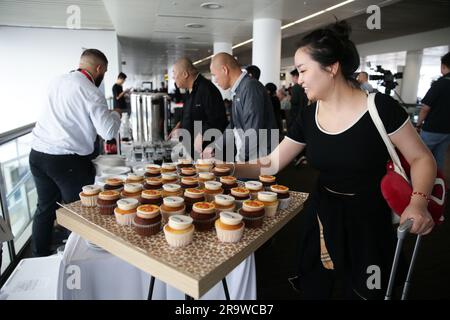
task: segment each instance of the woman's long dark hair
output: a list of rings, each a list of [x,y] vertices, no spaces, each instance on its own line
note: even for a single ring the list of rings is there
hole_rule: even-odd
[[[360,64],[360,59],[355,45],[349,38],[351,31],[351,26],[345,21],[337,21],[337,22],[316,30],[303,37],[298,46],[300,48],[306,47],[313,60],[317,61],[323,68],[327,67],[339,61],[341,71],[344,78],[354,86],[358,86],[357,81],[353,78],[354,73],[358,68]]]

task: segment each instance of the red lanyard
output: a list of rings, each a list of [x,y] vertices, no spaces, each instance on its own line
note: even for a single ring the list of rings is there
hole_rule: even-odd
[[[94,84],[95,84],[95,83],[92,76],[91,77],[90,73],[83,69],[78,70],[84,75],[86,76],[86,78]]]

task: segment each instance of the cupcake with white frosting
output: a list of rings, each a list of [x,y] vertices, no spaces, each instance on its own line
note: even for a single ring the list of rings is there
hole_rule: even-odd
[[[215,221],[215,226],[217,234],[219,241],[223,242],[232,243],[240,241],[244,232],[244,224],[242,215],[232,212],[225,212],[220,212],[220,218]]]
[[[124,198],[134,198],[138,200],[140,200],[141,193],[143,188],[142,184],[138,183],[128,183],[124,185],[124,189],[121,193],[121,197]]]
[[[97,205],[98,196],[101,191],[101,187],[96,185],[88,185],[82,187],[82,192],[79,193],[80,199],[83,206],[88,207],[96,207]]]
[[[174,215],[169,218],[168,223],[164,227],[164,232],[166,240],[170,246],[175,247],[182,247],[187,245],[192,242],[193,238],[194,230],[193,219],[188,216],[178,215]]]
[[[124,198],[126,199],[121,199],[117,201],[117,208],[114,209],[116,220],[118,224],[127,226],[131,226],[134,218],[136,214],[137,208],[139,204],[138,200],[133,198]]]
[[[279,202],[277,198],[277,194],[273,192],[263,191],[258,193],[257,199],[262,202],[264,203],[264,208],[266,217],[271,217],[275,216],[278,208]]]

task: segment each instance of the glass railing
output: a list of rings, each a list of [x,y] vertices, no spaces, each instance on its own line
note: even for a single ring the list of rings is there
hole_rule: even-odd
[[[31,134],[34,124],[10,131],[0,135],[0,189],[1,211],[3,217],[11,229],[14,236],[13,240],[7,243],[3,243],[3,249],[1,271],[2,275],[15,266],[21,251],[29,240],[31,236],[31,224],[37,202],[37,194],[33,178],[30,171],[28,158],[31,148]]]

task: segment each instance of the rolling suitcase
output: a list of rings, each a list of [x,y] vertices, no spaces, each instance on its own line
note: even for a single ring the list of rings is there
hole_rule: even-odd
[[[406,221],[397,228],[397,239],[398,239],[395,253],[391,271],[387,291],[385,296],[385,300],[391,300],[391,297],[395,281],[395,277],[404,240],[408,234],[413,224],[412,220],[409,219]],[[411,282],[411,278],[414,268],[415,262],[418,252],[421,240],[421,235],[417,235],[416,241],[413,252],[409,268],[403,290],[401,300],[405,300],[407,298],[409,291]]]

